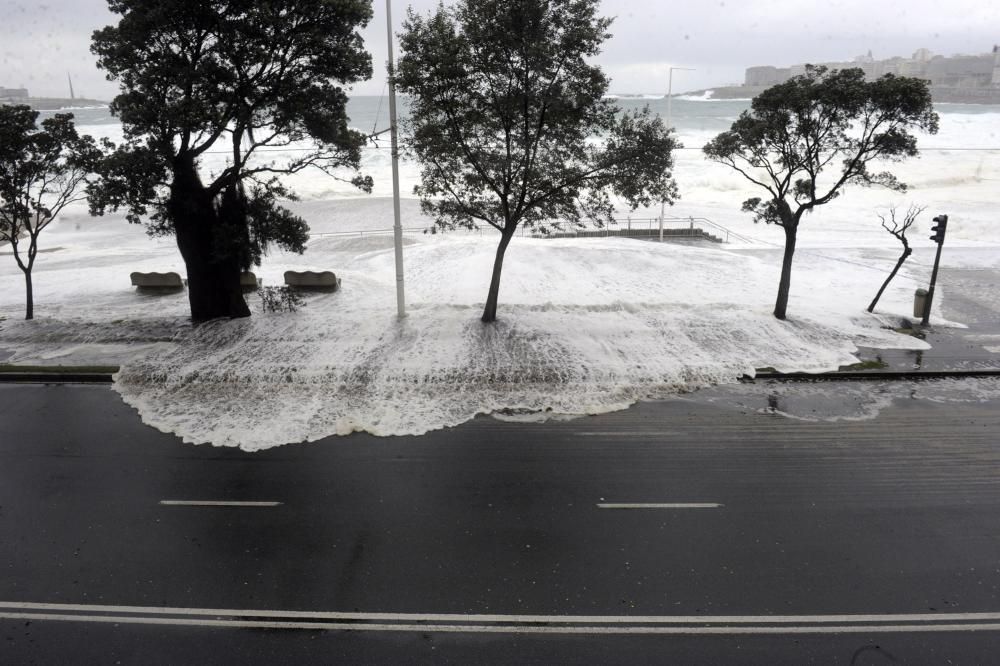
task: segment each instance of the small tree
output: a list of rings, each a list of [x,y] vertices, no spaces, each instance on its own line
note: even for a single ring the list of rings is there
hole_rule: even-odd
[[[26,293],[26,320],[34,319],[32,271],[37,254],[39,235],[68,205],[85,199],[90,176],[94,171],[102,153],[90,136],[79,136],[72,121],[72,114],[58,114],[42,121],[40,130],[36,124],[39,113],[24,105],[8,106],[0,105],[0,242],[10,242],[16,263],[24,274]],[[22,251],[22,245],[26,241],[28,247]]]
[[[873,173],[869,168],[879,161],[894,162],[918,155],[916,138],[909,132],[914,129],[936,134],[939,116],[934,112],[928,82],[913,78],[888,75],[867,83],[862,69],[828,70],[824,67],[807,66],[806,73],[767,89],[752,101],[751,110],[743,112],[729,130],[718,135],[703,148],[708,158],[727,165],[769,193],[767,198],[754,197],[743,202],[743,210],[753,213],[756,221],[781,225],[785,234],[784,254],[774,316],[785,320],[790,286],[790,275],[799,224],[804,214],[837,198],[847,184],[880,185],[901,192],[907,187],[888,171]]]
[[[912,253],[912,249],[909,245],[906,233],[926,207],[911,204],[904,216],[902,222],[897,222],[896,215],[896,210],[894,206],[889,208],[889,218],[888,222],[885,215],[877,213],[882,227],[903,244],[903,251],[895,266],[880,288],[867,309],[871,314],[876,306],[883,293],[891,281],[896,275],[905,261]]]
[[[401,91],[410,95],[410,149],[421,165],[422,184],[417,188],[424,209],[443,230],[486,223],[501,232],[482,321],[495,322],[501,272],[505,251],[518,227],[559,228],[561,224],[580,225],[586,216],[601,224],[613,220],[612,194],[620,195],[632,207],[676,199],[676,187],[671,177],[672,151],[677,145],[663,121],[646,111],[623,115],[613,103],[603,98],[609,86],[603,71],[588,62],[608,37],[611,20],[597,17],[598,0],[460,0],[452,7],[439,7],[425,18],[410,11],[401,38],[402,55],[395,81]]]
[[[118,24],[94,32],[92,49],[109,78],[120,82],[122,90],[110,107],[123,123],[127,143],[105,165],[102,184],[92,199],[92,208],[128,206],[130,221],[137,222],[149,212],[151,233],[174,234],[186,265],[192,319],[197,322],[219,317],[240,317],[251,315],[239,285],[239,272],[258,262],[271,243],[302,253],[309,232],[305,221],[278,205],[278,199],[293,197],[277,178],[314,166],[370,192],[372,179],[355,176],[366,137],[348,128],[345,107],[348,96],[340,86],[371,76],[370,58],[357,31],[371,19],[371,0],[109,0],[109,9],[122,16]],[[227,166],[203,179],[199,162],[209,150],[228,153]],[[260,153],[295,144],[296,156],[287,161],[264,160]]]

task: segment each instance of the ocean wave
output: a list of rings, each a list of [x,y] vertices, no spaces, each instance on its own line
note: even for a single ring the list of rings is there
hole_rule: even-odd
[[[714,94],[714,90],[706,90],[700,95],[680,95],[675,98],[682,101],[720,101],[713,98]]]
[[[609,94],[604,95],[604,99],[633,100],[661,100],[665,99],[665,95],[661,94]]]

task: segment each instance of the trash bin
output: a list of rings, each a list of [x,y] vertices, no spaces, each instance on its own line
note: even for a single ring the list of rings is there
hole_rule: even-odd
[[[919,287],[915,292],[913,310],[913,317],[923,317],[927,299],[928,291]]]

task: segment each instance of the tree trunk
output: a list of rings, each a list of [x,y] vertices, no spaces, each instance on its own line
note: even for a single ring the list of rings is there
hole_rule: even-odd
[[[502,232],[501,239],[497,249],[488,296],[482,317],[483,322],[490,323],[496,321],[496,312],[497,308],[499,287],[501,276],[502,266],[505,252],[514,233],[513,229],[509,232],[505,230]]]
[[[30,269],[24,271],[26,291],[26,311],[25,320],[33,320],[33,289],[32,278]]]
[[[895,276],[912,251],[909,247],[907,247],[897,262],[890,274],[884,282],[871,303],[868,307],[867,311],[871,313],[885,290],[891,281]]]
[[[250,311],[243,297],[239,282],[241,264],[235,239],[226,237],[227,225],[222,225],[210,195],[201,182],[192,158],[182,157],[175,162],[168,209],[176,234],[178,247],[186,264],[189,300],[192,320],[197,323],[221,317],[233,318],[250,316]]]
[[[774,316],[780,320],[785,320],[790,288],[790,277],[796,242],[797,228],[797,221],[783,223],[786,237],[780,281],[774,312]]]

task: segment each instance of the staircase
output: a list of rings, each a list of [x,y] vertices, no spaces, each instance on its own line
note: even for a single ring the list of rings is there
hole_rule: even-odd
[[[638,228],[610,229],[604,229],[570,232],[558,232],[547,234],[532,234],[533,237],[556,238],[618,237],[636,238],[658,240],[661,232],[657,229]],[[687,228],[664,228],[662,233],[664,241],[694,241],[703,240],[722,244],[723,239],[695,226]]]

